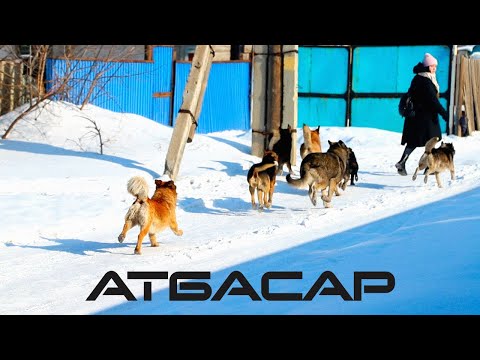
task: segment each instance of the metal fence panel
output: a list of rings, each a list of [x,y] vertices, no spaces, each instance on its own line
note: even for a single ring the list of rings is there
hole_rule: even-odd
[[[153,62],[117,62],[82,60],[47,59],[47,90],[54,86],[56,81],[63,78],[67,73],[73,73],[72,77],[68,83],[69,89],[61,99],[79,105],[88,97],[91,104],[113,111],[127,113],[132,113],[152,119],[169,126],[172,70],[173,47],[158,47],[153,48]],[[170,92],[170,96],[163,98],[154,98],[154,94]]]
[[[228,63],[214,62],[211,67],[205,92],[197,129],[197,133],[205,133],[222,131],[227,130],[249,130],[251,126],[250,101],[250,62],[236,62]],[[173,125],[183,100],[183,94],[190,70],[191,64],[177,62],[175,69],[175,87],[173,121]]]

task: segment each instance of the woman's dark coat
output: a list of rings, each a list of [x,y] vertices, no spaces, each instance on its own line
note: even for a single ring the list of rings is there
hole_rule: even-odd
[[[428,67],[424,67],[422,63],[418,63],[412,70],[416,74],[412,80],[409,91],[411,92],[414,105],[415,116],[410,118],[405,119],[402,135],[401,144],[407,144],[408,147],[423,147],[430,138],[437,136],[440,140],[442,137],[442,133],[439,122],[438,113],[442,116],[445,121],[448,119],[448,114],[439,101],[436,88],[432,81],[428,78],[417,74],[423,72],[428,72]]]

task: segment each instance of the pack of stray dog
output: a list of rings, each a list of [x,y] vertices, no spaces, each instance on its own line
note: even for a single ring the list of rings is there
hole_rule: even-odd
[[[339,197],[340,193],[338,190],[339,185],[344,178],[349,155],[348,146],[341,140],[334,142],[328,140],[329,146],[327,152],[314,152],[305,156],[300,166],[300,178],[294,180],[289,173],[286,177],[287,183],[297,188],[302,188],[306,186],[309,188],[308,195],[313,205],[316,206],[317,202],[317,191],[320,190],[322,194],[321,197],[325,208],[330,208],[333,194]]]
[[[167,181],[163,181],[158,179],[154,180],[156,188],[152,197],[148,197],[149,187],[147,181],[141,176],[135,176],[130,178],[127,184],[127,191],[136,198],[128,210],[125,216],[125,222],[122,230],[117,240],[122,243],[125,239],[127,233],[132,227],[139,226],[140,228],[134,253],[140,255],[144,237],[148,234],[152,248],[160,246],[157,241],[156,234],[169,227],[176,236],[183,236],[183,231],[179,228],[176,217],[177,194],[176,187],[173,180]]]
[[[455,180],[455,173],[454,160],[455,150],[452,143],[446,143],[442,141],[439,148],[434,148],[440,139],[437,137],[433,137],[426,143],[424,152],[420,158],[418,165],[412,177],[412,180],[416,180],[417,174],[419,170],[425,170],[424,175],[424,182],[426,185],[429,175],[434,174],[436,179],[437,187],[442,188],[442,181],[441,183],[440,173],[446,170],[450,171],[451,180]]]
[[[350,180],[350,185],[355,185],[355,181],[358,181],[358,174],[359,166],[354,152],[352,148],[348,147],[348,158],[347,162],[346,169],[343,181],[341,185],[342,190],[345,190],[346,187],[349,180]]]
[[[304,141],[300,147],[300,155],[302,160],[307,154],[314,152],[322,152],[321,146],[320,133],[320,126],[317,127],[317,129],[313,130],[305,124],[303,126],[303,133]]]
[[[250,168],[247,175],[247,181],[249,185],[249,190],[251,197],[252,208],[256,210],[257,206],[255,200],[255,190],[257,193],[259,210],[263,210],[264,207],[269,208],[271,207],[273,200],[273,195],[275,187],[278,162],[278,156],[274,151],[268,150],[265,152],[261,162],[253,165]]]
[[[277,174],[280,175],[283,173],[283,166],[286,164],[290,174],[293,174],[292,165],[290,160],[292,148],[292,133],[297,131],[289,125],[286,129],[275,129],[272,131],[272,135],[270,135],[268,149],[274,151],[278,156],[278,167]]]

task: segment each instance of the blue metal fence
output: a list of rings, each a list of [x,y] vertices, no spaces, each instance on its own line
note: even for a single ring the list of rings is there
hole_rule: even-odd
[[[153,62],[116,62],[81,60],[48,59],[46,73],[48,89],[67,74],[72,75],[68,83],[68,91],[62,93],[62,99],[80,105],[88,96],[90,103],[116,112],[133,113],[149,118],[165,125],[173,125],[181,105],[191,63],[175,63],[175,83],[172,85],[173,59],[173,48],[157,46],[153,50]],[[211,68],[202,106],[197,133],[204,133],[235,129],[242,130],[250,130],[250,62],[232,62],[226,63],[214,62]],[[172,110],[172,95],[174,105]]]
[[[398,107],[399,97],[388,98],[382,94],[388,94],[403,93],[407,91],[414,75],[413,67],[422,60],[425,53],[429,52],[439,61],[436,74],[440,88],[441,96],[440,101],[446,109],[449,92],[450,47],[438,45],[435,46],[406,46],[358,47],[353,50],[352,90],[354,94],[372,94],[368,97],[353,97],[351,107],[351,126],[378,128],[398,132],[402,131],[404,120],[398,113]],[[380,94],[375,97],[375,93]]]
[[[348,80],[348,68],[349,54],[348,49],[344,48],[323,47],[299,47],[298,90],[298,123],[300,128],[304,124],[311,126],[345,126],[346,110],[346,100],[345,95],[347,90]]]
[[[63,95],[62,99],[80,105],[89,95],[89,103],[117,112],[134,113],[151,119],[169,126],[170,119],[173,48],[157,46],[153,48],[153,62],[117,62],[80,60],[48,59],[46,68],[47,90],[67,74],[72,74],[68,84],[68,90]]]
[[[429,52],[438,59],[437,78],[441,91],[441,103],[447,108],[450,91],[449,82],[451,49],[444,45],[428,46],[365,46],[355,47],[299,46],[298,88],[298,126],[305,124],[312,126],[355,126],[376,128],[401,132],[404,120],[399,115],[397,109],[400,94],[406,91],[413,76],[412,67],[423,58],[424,53]],[[153,50],[153,62],[114,62],[81,60],[47,59],[46,80],[49,87],[68,73],[73,74],[63,100],[79,104],[88,96],[90,103],[113,111],[137,114],[166,125],[174,125],[182,101],[191,63],[173,62],[173,47],[155,46]],[[228,130],[249,130],[251,126],[250,100],[251,78],[251,62],[214,62],[211,68],[198,124],[197,133],[205,133]],[[97,85],[92,89],[93,81]]]
[[[449,79],[450,75],[451,51],[449,46],[444,45],[420,46],[413,46],[375,46],[343,47],[309,46],[299,47],[299,62],[298,111],[298,124],[300,128],[304,123],[310,126],[355,126],[376,128],[398,132],[402,131],[404,119],[398,114],[398,104],[401,93],[406,92],[414,75],[412,69],[423,57],[426,51],[438,59],[437,78],[440,86],[442,106],[447,107],[450,92]],[[352,51],[352,65],[349,64],[350,51]]]
[[[228,130],[247,130],[251,129],[250,114],[250,62],[234,62],[228,63],[214,62],[211,67],[205,92],[197,129],[197,133],[205,133]],[[191,63],[181,63],[177,61],[175,71],[174,118],[182,105],[183,94],[191,67]]]

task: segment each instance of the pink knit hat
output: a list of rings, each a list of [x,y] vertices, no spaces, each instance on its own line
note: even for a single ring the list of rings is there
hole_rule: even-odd
[[[425,53],[423,61],[423,65],[425,66],[438,65],[438,63],[437,59],[432,56],[431,54],[427,53]]]

